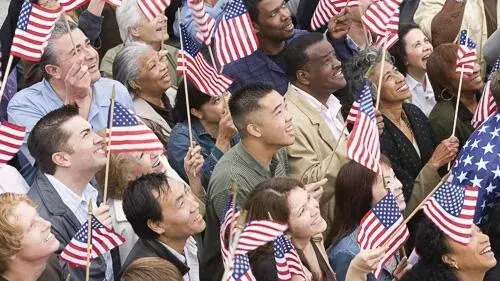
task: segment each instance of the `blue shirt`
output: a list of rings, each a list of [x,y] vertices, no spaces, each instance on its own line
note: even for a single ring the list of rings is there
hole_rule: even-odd
[[[201,153],[205,161],[202,168],[202,184],[206,190],[213,170],[224,153],[215,146],[216,139],[211,136],[197,119],[192,119],[192,129],[193,141],[200,145],[201,149]],[[186,155],[189,148],[189,136],[188,125],[187,120],[183,122],[177,123],[172,130],[169,139],[167,148],[168,160],[173,169],[188,183],[187,175],[184,169],[184,158]],[[240,139],[239,133],[230,142],[231,147],[238,143]]]
[[[64,102],[54,91],[52,87],[48,81],[44,79],[42,81],[31,86],[15,94],[13,98],[9,102],[7,110],[9,121],[26,127],[27,133],[21,151],[29,160],[32,165],[34,160],[28,150],[26,142],[29,134],[37,122],[48,113],[63,106]],[[133,103],[128,91],[122,84],[117,81],[105,78],[101,78],[92,85],[93,96],[87,121],[91,124],[93,130],[98,131],[107,127],[107,121],[111,95],[112,87],[115,84],[116,96],[116,100],[126,107],[133,110]]]
[[[352,260],[356,255],[360,253],[360,248],[356,240],[357,229],[342,239],[335,245],[327,249],[327,253],[329,260],[330,265],[336,274],[337,281],[350,281],[346,279],[346,275],[350,264]],[[394,278],[387,270],[383,269],[378,280],[381,281],[390,281]],[[372,273],[368,273],[366,281],[378,281]]]
[[[224,66],[223,72],[234,80],[234,81],[228,90],[233,93],[245,85],[251,83],[259,82],[269,84],[275,88],[282,96],[287,92],[289,80],[283,68],[276,63],[269,55],[268,55],[259,49],[257,51],[248,56],[233,62]],[[307,33],[307,31],[301,30],[295,30],[293,37],[286,42],[289,43],[294,39],[303,34]]]

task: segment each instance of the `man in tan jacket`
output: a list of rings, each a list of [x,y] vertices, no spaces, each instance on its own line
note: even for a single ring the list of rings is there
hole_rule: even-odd
[[[290,44],[285,51],[284,58],[287,74],[291,83],[285,96],[289,110],[294,119],[295,131],[295,143],[287,147],[289,166],[289,175],[306,183],[318,181],[325,177],[329,181],[323,186],[324,192],[320,202],[322,216],[327,220],[328,226],[332,225],[334,205],[334,185],[338,171],[348,160],[346,153],[347,130],[343,130],[344,121],[340,112],[341,105],[338,99],[332,94],[346,85],[346,81],[342,73],[341,64],[336,58],[332,45],[319,33],[310,33],[299,37]],[[329,227],[325,236],[326,244],[330,242]]]

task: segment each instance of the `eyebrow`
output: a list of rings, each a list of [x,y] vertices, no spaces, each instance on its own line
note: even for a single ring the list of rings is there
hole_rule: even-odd
[[[269,14],[272,14],[280,10],[285,3],[285,1],[282,1],[279,6],[270,11]]]
[[[278,111],[282,105],[282,103],[278,104],[280,105],[275,106],[272,112],[273,116],[276,112],[277,111]]]
[[[84,135],[82,134],[87,133],[90,131],[90,128],[87,128],[83,130],[80,132],[80,135]]]
[[[185,197],[185,193],[182,194],[176,198],[175,203],[176,201],[176,205],[177,205],[179,201],[183,199]]]

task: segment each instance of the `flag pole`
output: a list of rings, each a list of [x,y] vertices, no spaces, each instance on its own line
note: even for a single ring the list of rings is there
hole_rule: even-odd
[[[12,67],[13,59],[14,58],[12,54],[10,54],[9,57],[5,72],[4,73],[4,74],[0,90],[0,101],[2,97],[5,90],[6,85],[11,67]]]
[[[237,229],[233,240],[231,244],[229,244],[230,252],[227,265],[225,268],[224,272],[223,277],[220,281],[225,281],[227,280],[230,269],[234,260],[235,252],[240,236],[246,221],[247,215],[248,214],[246,210],[242,210],[235,227]],[[229,233],[230,238],[231,237],[231,233]]]
[[[236,202],[238,189],[238,185],[237,184],[233,182],[231,189],[232,195],[231,193],[233,205],[232,207],[233,215],[236,214]],[[228,245],[232,245],[232,235],[231,235],[235,226],[236,225],[232,224],[229,227],[229,234]]]
[[[113,85],[112,90],[111,100],[110,111],[110,116],[108,117],[109,121],[108,135],[107,144],[107,158],[105,172],[105,181],[103,191],[103,203],[106,204],[107,196],[107,192],[109,180],[109,168],[110,164],[111,146],[112,129],[115,101],[115,85]]]
[[[87,225],[88,223],[87,236],[87,247],[86,258],[87,262],[86,267],[86,274],[85,281],[89,281],[90,279],[90,272],[91,258],[92,238],[92,211],[93,213],[92,199],[90,199],[88,207],[88,220]]]
[[[375,111],[378,111],[380,102],[380,98],[382,83],[383,74],[385,61],[386,55],[386,51],[387,45],[386,47],[387,42],[387,38],[386,36],[385,41],[382,50],[382,59],[380,62],[380,68],[378,84],[377,89],[376,104]]]
[[[190,108],[188,92],[187,85],[186,67],[185,52],[184,54],[183,37],[181,27],[182,17],[180,11],[180,9],[178,9],[179,27],[179,31],[181,50],[183,62],[183,73],[184,79],[183,77],[185,95],[186,105],[188,123],[189,139],[190,141],[189,146],[193,148],[192,122],[191,124]]]
[[[451,136],[454,136],[456,132],[456,128],[457,122],[458,112],[460,101],[462,85],[463,81],[464,72],[463,65],[460,70],[460,76],[458,88],[457,99],[455,107],[454,119],[453,123],[452,132]],[[468,42],[468,38],[469,32],[468,34],[468,29],[466,29],[466,36],[465,41],[466,47]],[[451,161],[450,161],[447,166],[447,170],[450,170],[451,166]]]
[[[76,45],[73,37],[71,33],[71,29],[67,18],[65,15],[66,14],[63,14],[64,20],[66,27],[68,31],[69,36],[72,44],[72,46],[76,53]]]

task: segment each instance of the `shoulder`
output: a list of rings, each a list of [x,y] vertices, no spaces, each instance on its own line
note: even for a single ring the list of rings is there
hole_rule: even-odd
[[[403,103],[403,106],[407,114],[413,117],[415,117],[419,119],[422,119],[427,120],[427,117],[426,117],[424,112],[417,106],[411,103],[405,103],[407,102]]]
[[[437,122],[444,119],[445,120],[449,120],[454,118],[454,107],[452,103],[452,101],[439,101],[435,106],[429,115],[429,120],[432,124],[432,122]]]
[[[42,97],[44,92],[43,81],[35,84],[16,93],[9,102],[8,104],[8,108],[9,108],[20,105],[31,104],[37,101]]]

